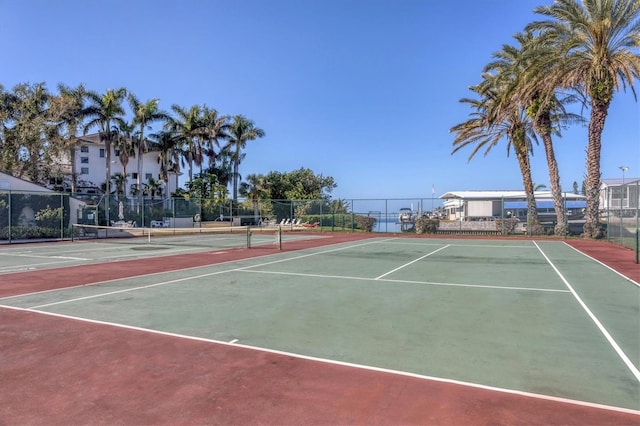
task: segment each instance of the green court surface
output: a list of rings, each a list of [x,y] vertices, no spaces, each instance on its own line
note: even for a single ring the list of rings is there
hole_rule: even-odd
[[[0,245],[0,274],[81,265],[94,263],[111,262],[183,254],[197,254],[205,251],[243,248],[247,247],[247,231],[243,228],[234,233],[204,233],[200,235],[195,233],[162,236],[127,238],[118,238],[118,230],[112,231],[112,237],[99,239],[79,240],[72,242],[49,244],[24,244]],[[251,245],[255,247],[277,249],[275,230],[258,230],[251,233]],[[320,237],[320,236],[288,234],[285,238],[287,242]]]
[[[375,238],[354,242],[290,252],[275,251],[267,256],[189,269],[142,276],[0,299],[0,305],[15,307],[222,342],[406,373],[636,410],[640,410],[640,289],[636,284],[560,242]]]

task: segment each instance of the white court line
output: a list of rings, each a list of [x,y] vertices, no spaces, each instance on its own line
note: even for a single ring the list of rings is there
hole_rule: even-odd
[[[390,271],[375,278],[377,280],[381,279],[386,276],[397,271],[423,259],[429,256],[449,247],[450,245],[448,244],[443,247],[441,247],[414,260],[398,267]]]
[[[29,309],[34,309],[73,302],[82,300],[86,300],[116,294],[156,287],[164,285],[173,284],[179,282],[232,272],[242,271],[248,269],[303,258],[310,256],[322,254],[375,243],[377,241],[370,241],[370,242],[337,248],[284,259],[238,268],[236,268],[193,276],[180,278],[167,281],[124,289],[118,290],[87,296],[64,300],[30,307]],[[67,289],[56,289],[59,291],[63,291]],[[25,295],[19,295],[11,297],[19,297]],[[126,277],[130,279],[134,277]],[[176,271],[171,271],[172,273]]]
[[[462,244],[451,242],[448,246],[455,247],[489,248],[504,249],[518,248],[531,249],[535,249],[535,247],[531,245],[511,245],[499,244],[495,245],[491,244]],[[441,243],[429,242],[431,243],[411,242],[408,238],[406,242],[390,242],[389,245],[403,245],[426,246],[439,246],[446,243],[443,242]]]
[[[582,307],[598,328],[603,335],[635,377],[640,383],[640,372],[636,366],[631,361],[625,353],[598,319],[592,312],[575,291],[568,281],[565,278],[542,250],[534,240],[533,242],[541,254],[547,261],[567,287],[574,297]]]
[[[572,249],[584,256],[598,263],[608,269],[617,274],[623,278],[629,281],[633,284],[640,287],[640,283],[637,282],[609,266],[605,264],[599,260],[592,257],[572,246],[571,245],[564,242],[564,244],[568,246]]]
[[[631,409],[559,397],[485,385],[457,380],[425,375],[403,371],[365,365],[305,355],[296,353],[237,343],[238,339],[228,342],[144,328],[121,324],[41,311],[30,311],[26,309],[0,305],[1,308],[23,311],[67,319],[76,320],[88,323],[115,327],[130,330],[145,332],[175,338],[242,348],[253,351],[270,353],[305,360],[353,368],[375,372],[379,372],[429,381],[452,384],[478,389],[486,390],[554,402],[635,415],[640,415],[640,411]]]
[[[46,255],[24,254],[25,253],[18,254],[4,253],[0,253],[0,256],[20,257],[35,258],[54,259],[77,260],[88,260],[88,259],[72,257],[56,255]]]
[[[283,275],[292,276],[297,276],[313,278],[336,279],[340,279],[360,281],[370,281],[396,283],[417,284],[423,285],[444,286],[460,287],[479,288],[510,290],[535,291],[544,292],[569,293],[569,290],[559,289],[551,289],[520,287],[498,286],[450,283],[422,281],[391,279],[385,279],[347,276],[301,273],[281,272],[271,271],[247,270],[243,270],[240,272],[263,274]]]

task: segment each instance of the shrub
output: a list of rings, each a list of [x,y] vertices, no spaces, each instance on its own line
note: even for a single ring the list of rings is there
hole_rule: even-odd
[[[39,226],[44,227],[52,228],[59,227],[62,219],[63,213],[63,207],[52,209],[48,204],[46,208],[42,209],[35,214],[35,219]]]
[[[360,229],[366,232],[372,232],[374,226],[377,221],[377,219],[373,217],[368,216],[356,215],[355,219],[355,223],[358,229]]]
[[[496,230],[503,232],[506,234],[511,234],[515,233],[515,229],[520,222],[518,218],[507,218],[503,219],[498,217],[495,222],[496,224]]]
[[[416,234],[436,234],[438,230],[439,224],[439,219],[422,218],[418,218],[415,222],[414,226]]]

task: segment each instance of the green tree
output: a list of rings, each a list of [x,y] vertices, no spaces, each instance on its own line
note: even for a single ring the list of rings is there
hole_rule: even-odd
[[[54,105],[59,122],[59,130],[62,148],[66,148],[71,165],[71,177],[70,181],[71,187],[71,193],[76,193],[77,179],[76,148],[78,144],[78,135],[83,119],[83,111],[85,103],[86,91],[85,86],[81,84],[75,88],[69,87],[63,84],[58,84],[59,95],[54,100]]]
[[[165,126],[165,130],[171,133],[178,149],[182,156],[187,160],[189,177],[189,182],[193,181],[193,167],[194,163],[197,165],[202,164],[202,147],[200,142],[205,135],[206,131],[204,124],[202,107],[198,105],[194,105],[188,109],[175,104],[171,108],[175,116],[168,121]]]
[[[15,107],[18,98],[10,91],[6,91],[2,85],[0,85],[0,121],[1,125],[0,130],[0,170],[9,174],[13,174],[14,170],[18,166],[19,146],[17,138],[13,137],[13,122]]]
[[[586,164],[586,190],[587,204],[585,217],[584,236],[590,238],[600,237],[599,214],[600,166],[602,139],[606,118],[614,93],[629,86],[635,95],[633,87],[635,79],[640,78],[640,57],[638,53],[640,46],[640,2],[632,0],[556,0],[553,5],[538,7],[533,11],[550,19],[533,22],[527,26],[528,30],[541,32],[549,46],[554,50],[554,65],[544,77],[551,88],[574,89],[585,96],[590,107]]]
[[[150,124],[159,121],[168,121],[170,118],[169,114],[160,110],[158,106],[159,99],[151,99],[143,103],[132,93],[128,93],[128,101],[133,114],[133,125],[138,127],[138,131],[135,138],[137,162],[137,183],[140,187],[142,183],[143,165],[143,156],[148,150],[148,142],[145,136],[145,130],[151,129]]]
[[[109,201],[111,173],[111,151],[114,134],[112,130],[112,125],[118,126],[124,124],[124,110],[123,105],[127,92],[125,88],[120,88],[116,89],[108,89],[103,95],[93,91],[87,91],[87,98],[89,105],[83,110],[83,114],[88,120],[84,127],[85,134],[92,128],[97,127],[99,132],[100,141],[105,144],[106,177],[105,184],[106,203],[107,207],[105,212],[106,222],[108,225],[110,219],[109,214]]]
[[[165,187],[168,183],[170,171],[178,174],[180,170],[180,162],[178,149],[176,147],[176,141],[170,132],[160,131],[160,132],[148,135],[152,142],[151,149],[158,152],[158,162],[160,165],[160,180],[164,183]]]
[[[215,164],[217,154],[214,148],[220,148],[220,142],[229,138],[227,132],[229,128],[228,116],[223,115],[219,115],[218,111],[205,105],[203,108],[203,120],[204,132],[203,137],[204,151],[208,159],[209,168],[210,167]]]
[[[261,216],[260,212],[259,203],[261,199],[267,199],[270,195],[269,188],[265,175],[251,174],[247,176],[247,181],[241,183],[239,190],[241,196],[249,198],[252,203],[254,211],[254,217],[257,221]]]
[[[453,154],[468,146],[475,146],[468,159],[470,161],[480,149],[485,148],[485,155],[503,139],[507,139],[507,156],[512,148],[518,161],[523,180],[523,185],[526,193],[529,231],[533,234],[541,233],[535,200],[533,182],[531,176],[530,155],[535,137],[530,120],[524,110],[513,103],[513,98],[505,95],[509,87],[508,80],[488,73],[483,73],[484,81],[470,89],[478,95],[480,99],[463,98],[460,102],[467,104],[472,108],[471,118],[464,122],[452,127],[450,131],[455,133]]]
[[[255,126],[254,122],[241,115],[235,115],[229,125],[228,134],[228,142],[225,148],[231,150],[233,161],[233,200],[237,201],[238,192],[239,170],[239,166],[241,159],[241,151],[245,148],[248,141],[257,139],[265,136],[265,131]]]
[[[123,195],[126,195],[126,185],[129,175],[127,172],[127,168],[130,158],[136,156],[134,144],[135,134],[135,124],[124,121],[113,127],[113,142],[115,150],[117,150],[119,160],[122,166],[122,176],[124,177],[124,181],[122,184],[122,188],[124,188]]]
[[[13,170],[15,175],[19,177],[27,176],[31,181],[40,182],[40,177],[48,173],[48,168],[45,173],[40,166],[44,164],[52,164],[53,160],[50,155],[49,137],[55,135],[56,127],[50,115],[50,108],[51,95],[43,82],[36,84],[21,84],[14,87],[11,110],[11,117],[14,126],[6,132],[7,139],[11,141],[8,145],[12,152],[16,148],[17,160],[16,166]]]
[[[514,97],[514,102],[518,103],[523,106],[532,122],[533,129],[542,139],[546,157],[552,198],[557,219],[554,231],[556,235],[566,235],[568,231],[558,165],[555,155],[552,136],[560,134],[560,128],[567,124],[581,121],[580,117],[565,111],[564,105],[573,101],[574,96],[565,96],[562,100],[557,96],[555,88],[546,86],[545,76],[550,65],[548,60],[551,50],[545,42],[531,32],[515,34],[518,46],[504,46],[502,50],[494,56],[497,60],[488,66],[486,70],[499,70],[502,75],[508,75],[513,85],[510,95]]]

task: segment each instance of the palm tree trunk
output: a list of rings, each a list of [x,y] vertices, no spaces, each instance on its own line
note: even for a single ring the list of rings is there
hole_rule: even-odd
[[[540,235],[543,231],[541,226],[540,226],[537,212],[537,208],[534,193],[534,188],[532,179],[528,152],[527,152],[525,147],[514,144],[515,151],[520,166],[525,192],[527,199],[527,224],[530,235]]]
[[[608,112],[609,102],[600,102],[593,100],[588,131],[588,143],[586,163],[587,174],[586,181],[586,203],[585,222],[583,232],[584,238],[601,238],[604,236],[599,221],[599,203],[600,179],[601,138],[605,123],[606,117]]]
[[[236,155],[234,158],[233,174],[234,172],[233,179],[233,200],[237,202],[238,186],[238,179],[239,161]]]
[[[550,130],[551,126],[550,118],[549,114],[542,114],[536,124],[543,141],[548,167],[551,190],[557,222],[554,229],[555,235],[562,236],[567,235],[567,227],[565,210],[560,183],[559,171],[553,147],[552,139]]]

